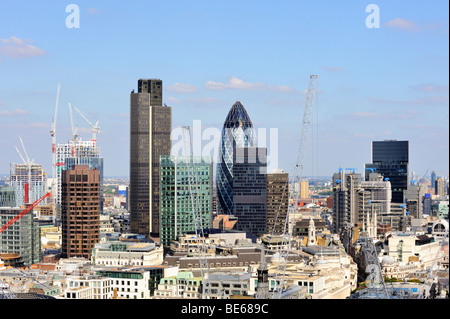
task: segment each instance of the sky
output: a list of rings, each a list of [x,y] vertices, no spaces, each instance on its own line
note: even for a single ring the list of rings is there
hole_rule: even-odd
[[[97,137],[104,161],[104,176],[129,176],[129,108],[130,92],[135,89],[139,78],[160,78],[163,82],[163,102],[172,107],[172,129],[201,122],[201,133],[220,130],[231,106],[238,100],[244,105],[263,142],[265,138],[272,165],[292,173],[296,164],[309,76],[316,73],[318,90],[313,108],[308,144],[305,148],[303,176],[330,176],[341,168],[354,168],[363,173],[365,163],[371,163],[371,142],[385,139],[408,140],[410,147],[410,170],[420,176],[429,175],[433,169],[438,176],[449,176],[449,41],[448,1],[431,1],[326,0],[312,1],[221,0],[123,1],[78,0],[66,1],[25,1],[0,1],[0,173],[9,174],[10,163],[22,161],[15,147],[24,155],[19,136],[23,141],[29,157],[51,174],[51,124],[55,111],[57,85],[61,84],[56,130],[58,144],[72,139],[68,103],[74,104],[93,123],[98,121],[101,131]],[[92,138],[88,123],[75,113],[74,120],[82,139]],[[201,146],[206,148],[209,141],[206,137]]]

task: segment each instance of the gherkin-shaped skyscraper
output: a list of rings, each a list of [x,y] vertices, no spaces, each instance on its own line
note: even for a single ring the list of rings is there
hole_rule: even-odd
[[[217,167],[216,183],[217,185],[217,196],[219,203],[218,209],[220,214],[233,214],[233,149],[247,147],[256,147],[256,138],[252,123],[243,105],[238,100],[231,108],[225,120],[222,132],[220,152]]]

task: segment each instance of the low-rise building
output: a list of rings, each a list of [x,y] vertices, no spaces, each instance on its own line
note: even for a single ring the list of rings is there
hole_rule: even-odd
[[[91,260],[94,265],[100,265],[113,267],[124,266],[140,266],[145,267],[159,265],[163,264],[163,248],[157,246],[153,243],[137,242],[113,241],[99,243],[94,246]]]

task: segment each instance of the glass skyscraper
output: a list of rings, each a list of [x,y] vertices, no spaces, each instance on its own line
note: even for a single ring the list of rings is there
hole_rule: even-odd
[[[235,148],[256,147],[256,138],[252,123],[243,105],[238,100],[231,108],[225,120],[222,132],[220,157],[217,166],[217,171],[216,182],[217,186],[218,212],[224,214],[233,214],[233,151]]]
[[[201,217],[203,230],[211,227],[212,214],[212,177],[213,173],[212,162],[212,158],[207,156],[199,157],[177,156],[161,156],[160,161],[160,214],[161,218],[160,229],[160,234],[161,244],[168,246],[171,240],[177,240],[178,236],[191,232],[195,232],[195,225],[192,210],[192,204],[193,200]]]
[[[257,237],[267,232],[267,148],[245,147],[247,148],[236,148],[234,152],[233,175],[233,185],[232,189],[233,197],[233,215],[238,218],[238,230],[245,232],[253,237]]]
[[[365,164],[365,180],[367,180],[371,171],[381,174],[386,180],[386,178],[391,182],[392,196],[392,203],[404,203],[405,199],[405,192],[409,184],[409,177],[408,173],[409,169],[409,141],[385,140],[383,141],[372,141],[372,163]]]

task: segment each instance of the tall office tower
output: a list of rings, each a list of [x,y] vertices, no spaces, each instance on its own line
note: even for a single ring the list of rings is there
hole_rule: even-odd
[[[238,230],[243,231],[255,237],[257,237],[267,232],[267,149],[254,147],[234,148],[233,165],[233,182],[232,186],[233,204],[233,215],[238,218]]]
[[[16,205],[19,207],[27,203],[32,203],[46,194],[46,176],[40,164],[33,164],[29,166],[25,164],[17,164],[13,163],[10,167],[10,185],[15,189]],[[48,199],[44,199],[41,205],[45,205]],[[26,196],[28,201],[26,203]]]
[[[309,198],[309,184],[308,180],[302,180],[300,183],[300,197],[301,199],[305,199]]]
[[[435,186],[436,174],[434,170],[431,172],[431,188],[433,188],[434,190]]]
[[[195,227],[192,204],[194,202],[195,213],[201,216],[203,229],[210,229],[212,222],[212,184],[213,170],[212,157],[161,156],[160,166],[161,172],[161,181],[160,204],[161,209],[160,240],[162,245],[168,246],[172,240],[177,240],[179,236],[187,233],[196,231]]]
[[[222,131],[220,151],[220,157],[218,161],[216,177],[218,205],[218,214],[233,214],[233,151],[235,148],[252,147],[256,147],[256,138],[252,123],[243,105],[238,100],[231,108],[225,120]]]
[[[91,254],[95,244],[99,242],[100,226],[100,203],[99,199],[100,193],[100,173],[98,169],[90,170],[88,165],[75,165],[69,170],[67,169],[62,171],[62,198],[61,213],[62,235],[62,257],[66,258],[77,257],[91,258]]]
[[[285,173],[282,169],[277,169],[267,174],[267,232],[270,234],[276,234],[278,235],[283,234],[285,222],[287,214],[289,201],[289,186],[288,173]]]
[[[100,186],[103,182],[103,159],[100,154],[100,149],[97,145],[96,141],[90,140],[84,141],[80,139],[75,142],[69,142],[65,144],[58,144],[56,148],[56,161],[57,169],[56,167],[55,199],[55,203],[57,207],[57,219],[60,219],[62,196],[62,171],[64,170],[71,169],[75,165],[89,165],[90,169],[97,169],[100,173]],[[103,199],[100,196],[100,201]]]
[[[408,171],[409,169],[409,141],[386,140],[384,141],[372,141],[372,163],[368,164],[365,164],[366,170],[365,180],[368,180],[368,176],[370,172],[369,168],[382,175],[384,179],[388,178],[391,183],[392,195],[392,203],[404,203],[404,193],[407,189],[409,183],[408,179],[409,175]]]
[[[444,179],[440,177],[435,179],[435,195],[439,196],[443,196],[444,194]]]
[[[339,173],[333,174],[333,216],[332,231],[337,234],[340,233],[343,228],[349,225],[353,226],[359,222],[358,213],[358,193],[361,187],[361,175],[356,173],[346,174],[344,170]]]
[[[138,93],[132,91],[130,95],[130,207],[130,224],[131,232],[147,236],[159,237],[160,227],[160,156],[171,154],[171,142],[170,138],[172,123],[171,107],[162,106],[162,81],[158,79],[139,79],[138,84]]]
[[[69,168],[69,169],[75,165],[88,165],[90,170],[98,170],[99,172],[100,196],[99,194],[100,206],[100,213],[103,213],[103,186],[102,188],[104,178],[103,171],[104,164],[104,160],[101,156],[96,157],[90,156],[78,156],[76,157],[69,157],[65,159],[65,168]]]

